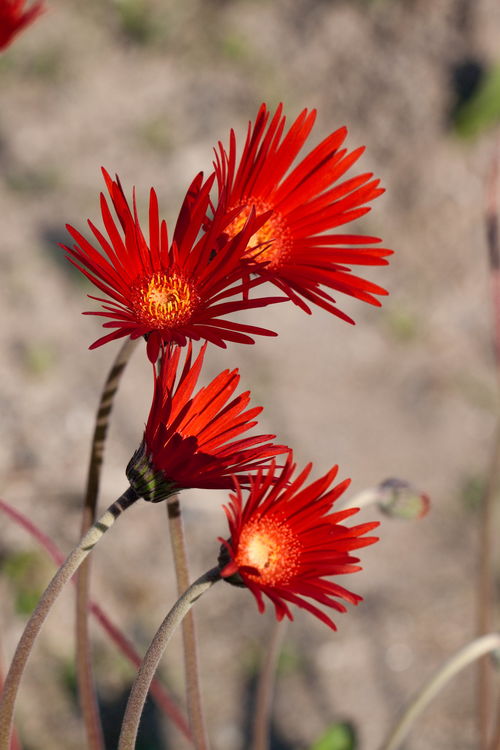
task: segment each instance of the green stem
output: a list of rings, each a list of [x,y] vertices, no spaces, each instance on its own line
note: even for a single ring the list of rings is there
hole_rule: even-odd
[[[269,730],[272,701],[278,661],[283,641],[286,631],[286,620],[279,622],[275,620],[270,641],[266,650],[263,669],[261,669],[257,690],[256,707],[254,721],[253,750],[268,750],[269,744]]]
[[[91,649],[88,622],[88,611],[90,595],[90,558],[81,565],[76,582],[76,671],[79,695],[89,750],[104,750],[104,742],[92,672]],[[82,511],[81,536],[85,535],[95,520],[97,503],[106,439],[115,396],[118,389],[122,374],[139,340],[127,339],[119,350],[104,384],[96,416],[89,463],[86,489]]]
[[[121,730],[118,750],[134,750],[139,724],[147,694],[159,663],[170,639],[178,626],[188,614],[192,606],[201,595],[220,579],[220,571],[217,567],[208,571],[193,583],[178,600],[163,621],[148,649],[131,690]]]
[[[396,750],[401,744],[410,730],[413,723],[419,715],[438,693],[457,673],[470,664],[490,652],[500,650],[500,633],[490,633],[469,643],[459,651],[438,670],[410,703],[404,712],[396,726],[381,746],[381,750]]]
[[[197,651],[197,644],[194,618],[192,613],[188,612],[182,623],[187,705],[188,714],[195,750],[208,750],[208,739],[205,724],[200,685]],[[180,504],[177,496],[173,496],[167,500],[167,509],[172,550],[177,581],[178,596],[180,596],[189,586],[189,573],[186,546]]]
[[[12,722],[17,693],[24,669],[37,636],[51,608],[64,586],[71,578],[82,562],[120,515],[138,499],[137,494],[129,487],[124,494],[116,500],[91,528],[74,549],[52,579],[27,623],[17,647],[8,673],[4,685],[0,702],[0,750],[9,750]]]

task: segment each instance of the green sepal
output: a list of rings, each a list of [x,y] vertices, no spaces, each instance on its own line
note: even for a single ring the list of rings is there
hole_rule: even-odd
[[[147,453],[145,442],[143,441],[137,451],[135,452],[126,469],[126,474],[131,486],[138,496],[149,502],[155,503],[160,502],[177,493],[180,488],[173,482],[167,479],[163,473],[155,469],[151,460]]]

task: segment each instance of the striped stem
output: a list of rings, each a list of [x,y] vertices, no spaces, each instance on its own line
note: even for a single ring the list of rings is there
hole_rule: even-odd
[[[76,613],[76,671],[78,690],[89,750],[104,750],[104,741],[92,671],[91,647],[89,634],[88,617],[90,590],[90,558],[81,565],[77,578]],[[105,446],[115,396],[124,370],[139,340],[127,339],[119,350],[104,384],[96,416],[88,469],[86,490],[82,510],[81,536],[87,533],[95,520]]]

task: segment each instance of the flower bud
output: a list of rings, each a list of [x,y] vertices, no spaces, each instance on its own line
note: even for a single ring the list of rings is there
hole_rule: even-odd
[[[379,496],[378,502],[379,508],[382,512],[391,517],[406,520],[422,519],[428,512],[430,507],[430,500],[427,494],[421,492],[415,487],[408,482],[395,478],[390,478],[385,480],[378,486]]]

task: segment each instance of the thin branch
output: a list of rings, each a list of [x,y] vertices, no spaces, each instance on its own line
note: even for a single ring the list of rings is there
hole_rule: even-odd
[[[477,594],[477,616],[476,635],[480,636],[490,631],[493,626],[493,600],[494,594],[493,575],[493,532],[495,524],[494,513],[495,497],[498,491],[498,484],[500,472],[500,415],[497,410],[497,418],[488,473],[480,509],[478,549]],[[493,158],[487,193],[487,205],[485,218],[490,271],[493,318],[493,351],[500,395],[500,252],[498,215],[499,149]],[[493,708],[492,675],[491,665],[488,659],[483,659],[478,663],[477,712],[478,726],[481,750],[487,750],[491,728]],[[496,721],[500,722],[500,710]]]
[[[151,681],[155,673],[162,656],[169,641],[179,624],[185,618],[192,606],[204,592],[220,579],[220,571],[217,567],[208,571],[194,582],[181,596],[165,618],[157,632],[146,654],[131,691],[122,725],[118,750],[134,750],[140,720]]]
[[[208,750],[208,740],[204,718],[199,675],[196,634],[193,613],[188,612],[182,623],[183,642],[186,683],[186,694],[189,720],[195,748],[199,750]],[[173,496],[167,500],[167,509],[172,550],[177,581],[178,594],[179,596],[189,587],[189,573],[186,546],[180,504],[177,496]]]
[[[37,636],[49,612],[65,585],[71,578],[85,558],[114,523],[119,516],[138,499],[137,494],[129,487],[124,494],[110,506],[107,510],[80,541],[67,558],[65,562],[58,570],[52,579],[27,623],[18,645],[3,687],[0,703],[0,750],[9,750],[13,715],[19,685],[29,656]]]
[[[81,565],[77,578],[76,613],[76,671],[79,695],[89,750],[104,750],[104,741],[92,671],[91,648],[88,625],[88,609],[90,585],[90,558]],[[97,503],[106,439],[115,396],[118,389],[122,374],[139,340],[127,339],[118,352],[104,385],[97,411],[89,461],[86,490],[82,510],[81,537],[85,534],[95,521]]]
[[[270,725],[270,720],[276,673],[280,653],[286,631],[287,622],[274,620],[273,629],[263,662],[264,666],[260,673],[257,690],[256,707],[253,728],[253,750],[268,750],[269,745]]]

